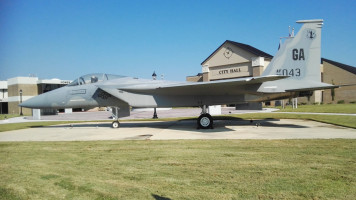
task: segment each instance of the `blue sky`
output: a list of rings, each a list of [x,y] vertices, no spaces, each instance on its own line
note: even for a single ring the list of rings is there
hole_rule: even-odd
[[[276,53],[280,37],[288,35],[288,26],[296,27],[296,32],[301,27],[295,21],[303,19],[324,19],[324,24],[322,32],[322,57],[337,61],[349,65],[356,66],[356,11],[356,0],[327,1],[317,0],[280,1],[276,0],[266,1],[259,0],[245,1],[237,1],[219,0],[214,1],[156,0],[149,1],[143,0],[103,0],[99,1],[77,0],[0,0],[0,80],[5,80],[12,77],[34,74],[43,79],[57,78],[69,80],[88,73],[100,72],[147,78],[151,78],[154,69],[158,75],[164,74],[165,79],[183,81],[188,75],[195,75],[201,71],[201,62],[205,59],[226,40],[230,40],[251,45],[272,55]]]

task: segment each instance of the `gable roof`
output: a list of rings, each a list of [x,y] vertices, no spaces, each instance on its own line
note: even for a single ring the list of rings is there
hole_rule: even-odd
[[[356,67],[351,66],[344,64],[334,61],[328,59],[322,58],[321,60],[322,64],[324,61],[329,63],[342,69],[354,74],[356,74]]]
[[[273,57],[273,56],[256,48],[249,45],[232,41],[228,40],[226,40],[223,44],[218,47],[215,51],[204,60],[201,64],[202,65],[218,51],[224,44],[229,43],[240,48],[253,54],[260,57],[263,57],[272,59]]]

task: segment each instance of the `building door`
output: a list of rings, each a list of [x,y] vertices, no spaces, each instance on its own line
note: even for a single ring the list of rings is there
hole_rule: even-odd
[[[1,102],[0,105],[0,114],[8,114],[8,102]]]

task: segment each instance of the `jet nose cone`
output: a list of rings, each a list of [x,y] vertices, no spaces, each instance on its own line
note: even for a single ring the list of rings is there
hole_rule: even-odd
[[[30,108],[42,108],[46,102],[44,97],[41,95],[37,96],[36,96],[29,99],[18,105],[21,107]]]
[[[41,94],[41,95],[33,97],[25,101],[18,106],[29,108],[36,109],[55,108],[53,109],[62,108],[63,108],[66,102],[66,97],[65,92],[64,92],[60,90],[54,90],[49,92]]]

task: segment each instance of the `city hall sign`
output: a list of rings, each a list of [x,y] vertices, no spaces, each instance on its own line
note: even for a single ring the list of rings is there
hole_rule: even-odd
[[[221,74],[236,73],[241,72],[241,68],[235,68],[231,69],[228,70],[226,68],[225,70],[221,70],[220,69],[219,74]]]
[[[249,65],[251,64],[244,63],[242,64],[236,64],[223,66],[211,67],[209,69],[210,73],[210,80],[214,80],[232,78],[243,77],[252,76],[252,66]]]

